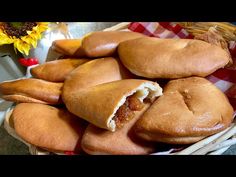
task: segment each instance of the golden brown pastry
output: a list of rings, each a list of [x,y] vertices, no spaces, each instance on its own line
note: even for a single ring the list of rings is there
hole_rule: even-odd
[[[135,125],[135,131],[138,136],[146,140],[153,141],[176,144],[187,144],[196,142],[208,136],[226,129],[231,123],[233,119],[233,109],[227,98],[219,89],[206,79],[198,77],[191,77],[189,78],[172,80],[165,86],[163,95],[157,99],[147,111],[140,118]]]
[[[107,119],[112,119],[108,117],[107,111],[112,111],[114,104],[117,104],[117,100],[111,99],[112,104],[109,110],[104,110],[104,112],[98,110],[100,106],[109,102],[106,100],[114,90],[117,84],[111,84],[111,86],[100,87],[106,89],[108,93],[104,93],[97,86],[114,81],[117,81],[123,79],[132,78],[133,75],[119,63],[119,61],[114,58],[108,57],[109,58],[104,58],[93,60],[82,65],[77,68],[69,74],[64,83],[62,94],[62,98],[68,110],[74,114],[78,116],[82,116],[82,118],[95,124],[103,128],[109,129],[113,131],[115,130],[115,125],[113,122],[112,128]],[[152,89],[159,89],[159,87],[155,82],[153,87],[150,81]],[[120,95],[125,94],[120,90],[118,90],[124,86],[119,86],[117,88]],[[136,89],[134,84],[134,88],[124,88],[131,92],[132,92],[132,89]],[[140,81],[134,81],[134,83],[139,83],[135,85],[138,87],[141,83]],[[97,118],[92,118],[93,115],[96,115],[97,112],[99,112]],[[103,95],[106,95],[102,101],[99,97]],[[94,104],[97,104],[97,108],[95,107]],[[127,83],[124,81],[124,85]],[[121,100],[121,97],[117,98]],[[77,107],[81,107],[78,110]],[[101,120],[95,120],[97,119],[103,119]],[[87,103],[89,105],[87,108]]]
[[[94,58],[95,57],[99,57],[112,56],[116,51],[116,49],[119,43],[127,40],[139,38],[144,36],[143,34],[129,31],[97,31],[99,32],[94,32],[84,38],[83,37],[81,49],[77,51],[77,53],[78,55],[83,54],[88,57]]]
[[[125,67],[129,69],[132,73],[142,77],[151,78],[179,78],[193,76],[199,76],[204,77],[212,73],[218,69],[223,67],[229,63],[231,59],[226,51],[220,47],[203,41],[190,39],[162,39],[151,37],[145,37],[141,38],[125,41],[119,44],[118,49],[118,53],[121,60]]]
[[[80,89],[88,88],[89,87],[100,84],[117,80],[125,79],[134,77],[117,59],[110,57],[106,57],[108,58],[103,58],[92,60],[78,67],[69,74],[64,83],[62,96],[65,101],[68,94],[69,96],[73,91],[77,91]]]
[[[101,57],[113,56],[119,43],[123,41],[124,41],[141,37],[145,36],[143,34],[129,31],[99,31],[97,32],[93,32],[88,34],[81,39],[76,40],[74,39],[61,40],[57,41],[57,40],[53,42],[52,47],[52,48],[60,53],[71,56],[96,58]]]
[[[81,140],[82,136],[87,124],[81,119],[77,118],[72,114],[65,109],[61,109],[46,105],[34,103],[19,103],[14,109],[11,116],[13,121],[14,128],[17,134],[24,140],[30,144],[52,151],[77,151],[77,152],[81,150],[80,145]]]
[[[62,60],[58,60],[47,62],[43,64],[37,66],[31,69],[30,71],[33,77],[41,79],[48,81],[55,82],[64,82],[65,79],[68,74],[80,65],[81,65],[89,61],[91,61],[87,59],[60,59]]]
[[[81,45],[81,39],[59,39],[61,40],[57,40],[53,41],[52,46],[52,50],[53,50],[59,53],[69,56],[74,56],[75,53]]]
[[[10,81],[7,81],[0,83],[0,93],[2,94],[2,98],[8,101],[16,102],[18,103],[22,102],[29,103],[53,104],[59,104],[61,103],[61,99],[60,99],[63,83],[55,83],[46,81],[39,79],[30,78],[28,79],[22,79]]]
[[[151,81],[134,79],[123,79],[125,80],[120,80],[97,85],[74,91],[64,97],[63,93],[63,100],[68,110],[72,113],[80,117],[97,126],[114,132],[117,128],[121,128],[128,121],[134,117],[134,111],[140,111],[142,108],[144,99],[149,99],[151,103],[154,99],[162,94],[162,90],[157,83]]]
[[[150,106],[150,104],[146,104],[142,110],[137,112],[135,112],[135,115],[133,119],[126,124],[125,124],[123,128],[120,129],[115,132],[110,132],[110,131],[99,128],[91,124],[87,127],[84,133],[82,138],[81,145],[82,149],[89,154],[94,155],[112,154],[113,155],[140,155],[149,154],[156,151],[155,150],[154,144],[149,142],[149,143],[142,141],[134,135],[132,128],[134,124],[139,118],[144,111]]]

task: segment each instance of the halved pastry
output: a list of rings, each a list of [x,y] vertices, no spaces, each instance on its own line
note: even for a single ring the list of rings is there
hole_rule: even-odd
[[[119,129],[115,132],[113,132],[99,128],[94,125],[90,124],[86,129],[84,133],[82,138],[81,145],[82,149],[87,153],[93,155],[101,155],[105,154],[120,155],[140,155],[149,154],[153,152],[155,152],[155,147],[153,143],[143,141],[136,137],[132,128],[134,124],[140,117],[148,108],[151,104],[145,104],[141,111],[135,111],[135,112],[134,118],[126,124],[125,124],[123,128]]]
[[[187,144],[196,142],[206,137],[226,129],[231,123],[233,119],[233,109],[225,95],[213,84],[204,78],[196,77],[191,77],[189,78],[179,79],[170,81],[164,88],[163,95],[156,100],[152,105],[141,117],[136,123],[134,128],[137,135],[145,140],[168,143],[175,144]]]
[[[68,94],[64,101],[67,108],[70,112],[78,116],[99,127],[112,131],[114,131],[118,128],[120,128],[134,116],[134,111],[140,111],[144,105],[145,101],[151,102],[155,100],[158,96],[162,95],[162,90],[160,86],[155,82],[145,80],[131,79],[124,79],[126,80],[121,80],[110,82],[89,87]]]
[[[55,82],[64,82],[65,79],[68,74],[80,65],[81,65],[89,61],[88,59],[61,59],[59,60],[51,61],[37,66],[31,69],[30,71],[33,77],[41,79],[48,81]]]
[[[65,109],[52,107],[52,106],[34,103],[19,103],[14,109],[11,116],[12,120],[13,126],[18,136],[28,143],[47,150],[53,152],[71,151],[75,151],[80,152],[81,150],[80,144],[82,137],[84,131],[87,125],[87,123],[81,119],[70,113]]]
[[[0,92],[2,95],[1,97],[6,100],[9,101],[20,103],[20,102],[31,103],[52,104],[58,104],[62,103],[60,97],[63,84],[64,83],[55,83],[46,81],[39,79],[30,78],[28,79],[22,79],[10,81],[5,81],[1,83],[0,84]]]

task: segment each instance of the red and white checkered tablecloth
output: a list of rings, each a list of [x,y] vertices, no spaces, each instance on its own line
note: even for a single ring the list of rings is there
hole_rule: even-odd
[[[180,25],[173,22],[133,22],[129,24],[128,29],[132,31],[142,33],[148,36],[162,38],[181,38],[190,39],[194,38],[194,36],[190,34],[182,27]],[[236,42],[232,40],[229,44],[229,48],[234,62],[233,67],[220,69],[215,72],[207,77],[206,78],[210,81],[226,94],[229,100],[235,111],[236,113]]]

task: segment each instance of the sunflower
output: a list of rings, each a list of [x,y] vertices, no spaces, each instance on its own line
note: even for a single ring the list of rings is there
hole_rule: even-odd
[[[48,29],[48,23],[46,22],[0,22],[0,46],[6,44],[13,44],[15,51],[17,50],[23,54],[28,55],[29,51],[32,45],[35,49],[37,45],[37,41],[42,38],[42,33]]]

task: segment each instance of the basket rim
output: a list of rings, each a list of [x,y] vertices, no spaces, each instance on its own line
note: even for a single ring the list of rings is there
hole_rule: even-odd
[[[220,132],[205,138],[202,140],[193,144],[182,150],[178,152],[168,153],[167,152],[169,151],[162,152],[158,152],[150,154],[151,155],[190,155],[194,154],[194,152],[201,150],[203,147],[203,149],[213,142],[212,148],[213,147],[214,147],[224,142],[225,141],[222,141],[214,143],[220,137],[227,135],[227,134],[230,130],[234,129],[235,132],[233,134],[231,139],[232,139],[236,140],[236,137],[232,137],[236,135],[236,119],[234,119],[234,121],[231,125],[231,126],[224,130]],[[20,141],[29,147],[29,152],[33,155],[48,155],[51,153],[59,155],[64,155],[66,154],[52,152],[48,151],[34,145],[28,143],[18,136],[13,127],[10,126],[9,121],[10,118],[12,113],[15,106],[10,106],[12,107],[8,108],[5,114],[4,125],[4,127],[9,134],[13,137],[19,141]],[[212,153],[212,155],[216,155],[222,154],[224,149],[226,150],[232,145],[224,147],[223,147],[214,151],[208,151],[205,153]],[[202,144],[206,146],[200,146],[202,148],[198,148],[199,146],[199,144],[202,145]],[[228,140],[229,138],[225,139]]]

